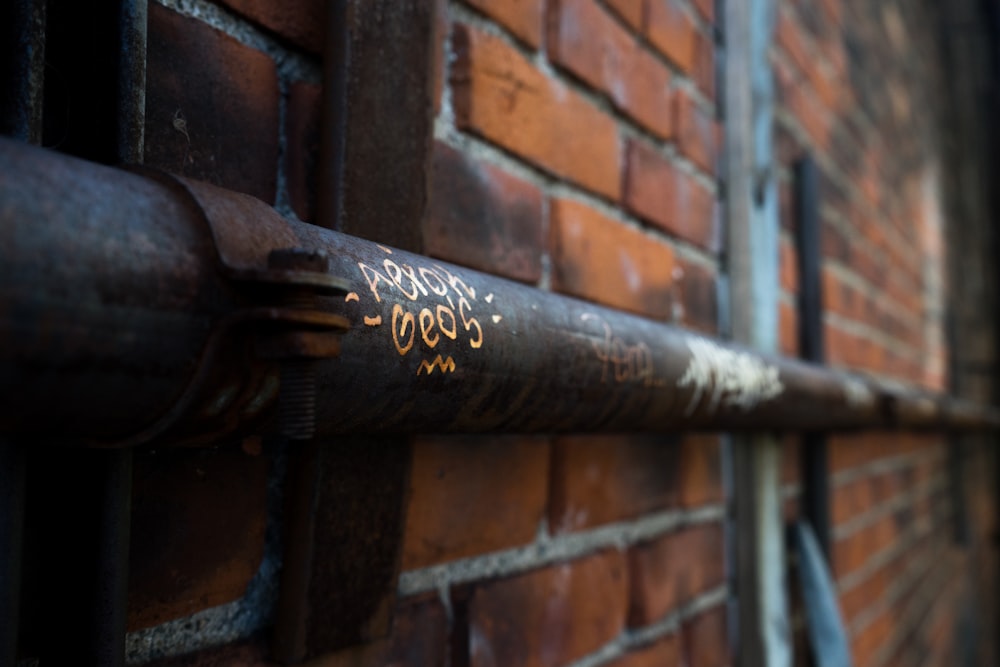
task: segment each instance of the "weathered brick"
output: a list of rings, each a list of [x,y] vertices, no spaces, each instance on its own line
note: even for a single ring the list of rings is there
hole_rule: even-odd
[[[319,154],[320,132],[320,85],[294,81],[289,87],[286,111],[286,139],[285,172],[289,199],[296,215],[302,220],[308,222],[314,222],[317,190],[317,167]]]
[[[779,242],[780,280],[780,284],[782,289],[790,293],[794,293],[798,292],[799,286],[798,263],[798,254],[792,239],[787,236],[782,236]]]
[[[542,231],[542,196],[538,187],[509,174],[495,166],[478,161],[467,154],[437,142],[433,150],[430,200],[424,230],[424,249],[427,254],[484,271],[531,283],[537,282],[541,276],[541,258],[544,246]]]
[[[714,175],[716,168],[717,144],[717,125],[711,114],[699,107],[688,94],[678,91],[675,97],[677,107],[675,111],[677,144],[682,154],[691,160],[704,171]]]
[[[147,165],[249,194],[270,203],[274,202],[277,177],[279,116],[278,112],[279,92],[275,64],[268,56],[245,45],[198,20],[182,16],[154,2],[149,9],[144,160]]]
[[[694,67],[697,29],[692,17],[673,0],[661,0],[647,3],[647,36],[652,44],[684,72],[690,73]]]
[[[482,437],[452,436],[414,443],[411,479],[411,496],[408,504],[402,560],[402,569],[413,569],[531,542],[543,517],[547,495],[549,449],[547,439],[508,436]]]
[[[608,663],[608,667],[673,667],[680,664],[679,641],[677,635],[671,635],[652,644],[631,651],[615,661]]]
[[[838,91],[832,79],[820,66],[821,60],[809,48],[805,42],[807,38],[805,33],[791,15],[791,11],[779,11],[776,29],[776,42],[788,55],[827,108],[831,110],[836,110],[838,101]]]
[[[723,498],[721,456],[721,442],[717,435],[698,435],[690,434],[683,437],[681,444],[680,500],[684,508],[694,508],[721,502]]]
[[[622,633],[627,606],[627,573],[623,555],[616,551],[606,551],[578,560],[561,563],[514,577],[477,585],[468,602],[471,667],[491,667],[497,665],[519,665],[525,667],[542,667],[568,663],[595,650]]]
[[[779,348],[782,355],[793,357],[798,356],[799,350],[799,334],[798,311],[796,307],[790,303],[783,301],[779,301]]]
[[[608,0],[607,3],[609,7],[637,33],[644,33],[645,29],[645,16],[646,12],[645,5],[645,0]]]
[[[714,22],[715,18],[715,0],[693,0],[693,4],[698,11],[702,18],[709,22]]]
[[[666,231],[714,252],[718,245],[716,230],[716,207],[713,195],[690,176],[679,170],[651,147],[641,141],[628,141],[624,192],[624,202],[627,209]]]
[[[630,592],[629,626],[641,626],[656,622],[678,606],[724,582],[724,560],[722,527],[718,524],[704,524],[684,528],[654,540],[634,546],[629,552]]]
[[[630,518],[676,504],[678,497],[677,478],[679,449],[676,440],[661,436],[576,436],[556,439],[553,444],[551,497],[549,505],[549,529],[557,534]]]
[[[565,199],[557,199],[550,202],[550,223],[553,290],[661,319],[667,318],[671,313],[674,255],[672,248],[625,224],[604,216],[585,204]]]
[[[676,275],[676,283],[679,292],[678,297],[682,310],[678,324],[713,335],[718,331],[717,288],[717,275],[714,269],[710,268],[699,262],[691,261],[679,256],[676,259],[677,270]]]
[[[884,598],[892,582],[891,567],[881,567],[866,579],[844,592],[840,593],[839,598],[841,613],[848,624],[862,612]]]
[[[263,556],[266,518],[268,460],[262,456],[249,456],[238,448],[224,447],[215,449],[178,449],[136,454],[134,466],[129,582],[129,628],[134,630],[155,625],[237,599],[243,595]]]
[[[474,7],[503,25],[521,40],[533,47],[537,48],[541,40],[543,21],[543,0],[465,0],[469,5]]]
[[[288,0],[278,3],[267,0],[220,0],[227,6],[256,23],[314,54],[322,54],[325,36],[326,16],[326,3],[321,0]]]
[[[695,52],[692,76],[699,90],[710,99],[715,99],[716,91],[716,76],[715,43],[710,35],[700,32],[695,36]]]
[[[476,133],[548,171],[611,199],[618,199],[620,191],[620,153],[618,131],[614,120],[558,81],[547,77],[519,53],[501,39],[465,25],[456,25],[453,40],[455,56],[451,76],[456,122],[460,129]]]
[[[885,611],[877,616],[872,622],[868,624],[857,634],[851,638],[851,651],[853,663],[859,665],[865,665],[872,664],[876,653],[888,638],[892,631],[893,619],[890,612]]]
[[[366,642],[347,649],[323,656],[317,662],[325,667],[444,667],[448,664],[449,642],[447,616],[436,592],[404,599],[397,604],[389,637]]]
[[[559,0],[551,5],[552,18],[549,23],[548,52],[555,63],[565,68],[591,86],[607,94],[615,106],[635,119],[649,130],[665,139],[672,135],[672,115],[669,70],[641,46],[634,36],[621,26],[594,0]]]
[[[329,667],[442,667],[449,664],[447,657],[448,647],[447,619],[442,605],[435,592],[403,599],[396,604],[391,633],[388,637],[371,640],[353,647],[324,655],[308,664]],[[282,664],[270,659],[271,652],[264,637],[144,664],[148,667],[278,667]]]
[[[682,664],[691,667],[722,667],[732,664],[728,640],[726,617],[726,607],[720,606],[684,621],[681,631],[682,643]]]

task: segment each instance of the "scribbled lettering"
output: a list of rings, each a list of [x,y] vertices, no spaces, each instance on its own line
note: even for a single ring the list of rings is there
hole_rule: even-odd
[[[697,338],[688,341],[688,347],[692,355],[684,375],[677,381],[677,386],[683,388],[690,387],[694,390],[686,412],[690,416],[703,400],[707,398],[706,411],[713,414],[720,405],[738,408],[747,411],[781,394],[784,389],[777,368],[750,354],[724,348],[709,340]]]
[[[381,298],[378,291],[378,284],[380,280],[388,283],[390,281],[377,270],[364,264],[359,262],[358,265],[367,282],[369,287],[377,302],[381,303]]]
[[[433,361],[422,360],[417,370],[417,375],[425,374],[429,375],[433,373],[435,368],[439,369],[441,373],[454,372],[456,365],[452,357],[449,356],[443,360],[441,355],[437,355]]]
[[[416,327],[414,321],[414,314],[404,311],[401,305],[394,304],[392,314],[392,328],[393,340],[396,348],[401,356],[405,356],[413,346]],[[406,340],[405,345],[400,342],[401,337]],[[407,338],[405,331],[409,329],[409,334]]]
[[[470,331],[474,326],[477,331],[477,337],[469,339],[470,347],[477,349],[481,347],[483,342],[483,335],[482,328],[476,318],[470,317],[466,311],[472,309],[469,303],[463,296],[459,300],[459,311],[465,331]]]
[[[656,379],[652,351],[643,341],[629,345],[620,337],[615,335],[609,323],[602,318],[591,314],[584,314],[581,319],[585,321],[592,320],[598,322],[602,328],[604,335],[603,339],[592,342],[595,355],[602,364],[601,383],[613,382],[618,384],[637,383],[645,387],[662,386],[662,381]]]
[[[432,349],[437,346],[441,336],[434,332],[434,324],[435,320],[434,315],[431,310],[427,308],[423,308],[419,313],[418,318],[418,322],[420,326],[421,333],[421,337],[425,345]]]
[[[383,258],[381,267],[375,268],[359,261],[358,266],[376,303],[381,303],[386,295],[390,293],[390,301],[403,299],[402,303],[393,303],[391,323],[393,343],[398,354],[403,357],[416,350],[431,351],[452,340],[475,349],[480,349],[485,343],[484,329],[477,314],[476,290],[459,277],[441,265],[414,267],[395,258]],[[430,373],[436,368],[448,373],[456,367],[453,357],[438,355],[434,361],[422,360],[419,374]],[[364,323],[375,327],[382,322],[382,315],[365,315]],[[412,304],[406,302],[418,302],[428,297],[439,302]],[[503,319],[498,315],[493,315],[494,324]],[[361,302],[356,293],[350,300]],[[494,295],[490,294],[488,302],[493,302]]]
[[[452,340],[457,339],[457,324],[453,309],[439,304],[436,308],[436,318],[438,327],[443,335]],[[445,326],[445,319],[450,320],[450,324]]]

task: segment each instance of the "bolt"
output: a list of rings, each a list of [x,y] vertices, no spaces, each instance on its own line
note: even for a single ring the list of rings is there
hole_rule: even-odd
[[[291,440],[307,440],[313,437],[315,430],[317,393],[316,361],[309,359],[293,359],[283,359],[280,370],[279,408],[279,427],[282,434]],[[278,270],[329,273],[329,259],[326,253],[297,248],[272,250],[268,255],[269,269]],[[295,308],[308,309],[316,307],[316,295],[308,289],[302,290],[288,290],[283,299],[284,305]]]

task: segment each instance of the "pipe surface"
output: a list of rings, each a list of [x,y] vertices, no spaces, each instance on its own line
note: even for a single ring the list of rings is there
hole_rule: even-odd
[[[134,444],[151,441],[203,441],[235,432],[271,432],[281,359],[300,355],[314,359],[316,435],[360,433],[854,429],[873,427],[992,429],[1000,424],[996,410],[788,359],[770,357],[664,324],[284,218],[258,200],[200,183],[105,168],[3,139],[0,150],[0,390],[7,399],[0,408],[0,432],[72,437],[80,444]],[[329,258],[327,267],[313,274],[269,268],[269,255],[294,247]],[[309,286],[325,289],[308,311],[293,311],[278,307]],[[314,328],[334,329],[344,317],[350,325],[337,344],[316,341]],[[286,328],[276,340],[270,333],[275,322]]]

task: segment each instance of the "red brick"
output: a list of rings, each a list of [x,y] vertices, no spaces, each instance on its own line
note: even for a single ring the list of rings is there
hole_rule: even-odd
[[[629,141],[627,151],[627,164],[625,177],[624,202],[628,210],[666,231],[714,252],[717,248],[715,212],[716,208],[713,195],[690,176],[680,171],[648,145],[638,141]]]
[[[326,13],[326,3],[322,0],[287,0],[278,4],[270,0],[221,0],[224,4],[243,16],[314,54],[322,54],[325,39]]]
[[[607,3],[609,7],[637,33],[643,33],[645,30],[645,16],[646,12],[645,5],[645,0],[608,0]]]
[[[714,99],[716,90],[715,44],[711,36],[699,32],[696,36],[694,62],[692,76],[699,90],[710,99]]]
[[[811,51],[804,41],[807,37],[799,25],[790,15],[791,11],[780,11],[778,17],[776,32],[776,40],[779,46],[786,52],[825,106],[832,111],[836,111],[838,100],[838,90],[834,82],[820,66],[821,59]]]
[[[593,0],[557,0],[549,7],[552,14],[547,45],[550,57],[558,65],[565,68],[591,86],[606,93],[616,107],[662,138],[669,138],[672,133],[670,82],[669,70],[641,46],[634,37]]]
[[[634,627],[650,624],[662,618],[677,607],[723,583],[724,579],[724,551],[722,527],[718,524],[707,524],[688,527],[646,543],[633,547],[629,554],[631,597],[629,617],[629,624]]]
[[[507,173],[495,166],[480,162],[468,155],[441,143],[435,143],[432,158],[431,190],[424,232],[424,249],[427,254],[483,271],[530,283],[537,282],[541,276],[541,260],[544,244],[542,232],[542,194],[537,187]]]
[[[863,628],[858,634],[851,638],[851,649],[853,664],[862,665],[868,665],[874,662],[875,655],[888,640],[892,632],[894,621],[890,612],[883,612],[878,617]]]
[[[679,91],[676,96],[677,109],[675,115],[677,127],[676,131],[678,147],[683,155],[690,159],[704,171],[714,175],[716,166],[716,124],[714,118],[707,112],[701,108],[685,92]]]
[[[593,651],[619,635],[623,631],[627,604],[627,574],[623,555],[616,551],[606,551],[583,559],[563,563],[507,579],[476,585],[468,604],[471,667],[490,667],[502,665],[518,665],[524,667],[544,667],[571,662]]]
[[[618,131],[614,121],[564,85],[538,71],[528,60],[498,37],[488,35],[468,26],[457,25],[454,32],[454,48],[456,56],[451,76],[456,122],[460,129],[476,133],[548,171],[611,199],[618,199],[620,192],[620,153]]]
[[[684,435],[681,445],[680,500],[682,507],[693,508],[721,502],[723,498],[721,458],[721,443],[717,435],[694,435]]]
[[[832,519],[835,526],[845,523],[859,515],[867,508],[872,506],[871,487],[867,479],[859,479],[846,484],[840,485],[833,489],[831,508]]]
[[[799,350],[798,312],[796,306],[780,300],[779,305],[779,346],[781,354],[786,356],[793,357],[798,356]]]
[[[784,235],[780,240],[779,244],[780,260],[780,283],[782,289],[790,293],[796,293],[799,288],[798,261],[796,248],[791,239]]]
[[[448,622],[444,609],[436,592],[405,599],[399,602],[395,611],[390,637],[365,642],[354,647],[322,656],[313,665],[325,667],[443,667],[448,664],[449,645]]]
[[[607,663],[608,667],[673,667],[681,665],[679,650],[679,641],[677,635],[671,635],[652,644],[632,651],[611,663]]]
[[[679,292],[678,297],[682,310],[678,323],[688,328],[692,328],[710,334],[716,334],[718,329],[717,290],[717,275],[714,269],[707,267],[702,264],[687,260],[682,257],[676,257],[676,263],[679,270],[676,273],[676,284]]]
[[[694,67],[697,28],[691,16],[677,5],[676,0],[661,0],[647,3],[647,36],[652,44],[684,72],[690,73]]]
[[[153,2],[149,9],[144,160],[147,165],[251,195],[272,204],[275,198],[278,160],[279,93],[276,66],[270,58],[196,19],[184,17]]]
[[[779,440],[782,448],[781,457],[781,485],[800,485],[802,472],[802,455],[803,443],[801,439],[798,435],[787,435]]]
[[[693,0],[694,5],[703,19],[709,22],[714,22],[715,18],[715,0]]]
[[[314,222],[317,187],[317,167],[319,154],[320,132],[320,85],[294,81],[289,87],[286,115],[286,144],[285,169],[289,199],[296,215],[303,221]]]
[[[557,199],[550,202],[550,220],[552,271],[552,288],[560,292],[661,319],[670,317],[674,256],[672,248],[625,224],[604,216],[588,206],[572,200]]]
[[[840,594],[839,599],[841,613],[847,625],[862,612],[867,609],[878,604],[887,593],[892,580],[889,569],[884,567],[879,569],[861,583]]]
[[[687,667],[723,667],[732,663],[729,649],[725,606],[721,606],[684,621],[681,632],[682,642],[682,663]]]
[[[549,529],[556,533],[573,531],[615,521],[636,517],[644,513],[675,505],[678,499],[677,476],[679,447],[674,439],[655,436],[575,436],[555,439],[553,446],[551,496],[549,514]]]
[[[779,89],[778,96],[782,106],[798,122],[817,148],[825,150],[829,147],[832,121],[830,114],[810,86],[803,85],[798,76],[780,61],[775,61],[775,71]]]
[[[366,642],[351,648],[326,654],[307,664],[317,667],[396,667],[444,667],[448,662],[447,619],[442,605],[435,593],[406,598],[397,602],[390,636]],[[271,652],[265,639],[257,639],[143,664],[149,667],[279,667],[283,664],[270,660]]]
[[[402,569],[413,569],[532,542],[544,512],[547,494],[549,449],[545,438],[453,436],[415,442],[411,478],[411,494],[408,506],[402,560]]]
[[[543,0],[465,0],[470,6],[474,7],[503,25],[522,41],[533,47],[537,48],[541,39],[543,20]]]
[[[249,456],[236,447],[222,447],[214,449],[179,449],[135,454],[129,581],[129,629],[134,630],[155,625],[240,598],[258,569],[263,556],[267,506],[267,458],[260,456]]]

